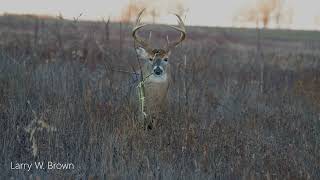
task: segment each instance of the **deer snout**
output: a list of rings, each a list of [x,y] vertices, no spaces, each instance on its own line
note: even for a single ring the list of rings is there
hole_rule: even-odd
[[[158,66],[153,69],[154,73],[154,74],[159,75],[161,75],[163,73],[163,69],[160,67]]]

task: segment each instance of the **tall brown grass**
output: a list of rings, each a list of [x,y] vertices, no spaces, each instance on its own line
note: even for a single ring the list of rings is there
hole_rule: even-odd
[[[138,126],[136,113],[129,100],[132,89],[137,87],[131,73],[137,66],[130,33],[131,24],[109,23],[108,28],[110,38],[106,38],[106,27],[104,23],[94,22],[76,22],[65,20],[46,20],[39,24],[37,20],[27,18],[23,24],[18,23],[23,17],[6,17],[0,17],[0,140],[1,178],[6,179],[12,177],[18,179],[37,176],[47,178],[51,177],[61,179],[73,178],[138,179],[313,179],[319,178],[319,90],[318,85],[319,63],[316,45],[304,48],[311,40],[318,36],[318,32],[290,32],[261,30],[261,48],[264,58],[264,92],[260,92],[260,63],[257,59],[256,40],[256,31],[248,29],[232,29],[187,27],[188,40],[174,51],[170,60],[172,67],[173,83],[169,91],[170,108],[168,112],[161,117],[157,127],[147,132]],[[31,172],[9,170],[10,162],[50,161],[59,162],[73,162],[77,168],[73,170],[61,171],[32,170]],[[37,148],[37,155],[33,154],[30,133],[24,130],[34,119],[35,111],[47,125],[55,127],[55,131],[35,131],[33,135]]]

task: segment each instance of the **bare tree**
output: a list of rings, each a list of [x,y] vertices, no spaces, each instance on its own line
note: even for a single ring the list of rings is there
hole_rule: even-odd
[[[160,15],[159,14],[155,8],[154,8],[149,12],[152,17],[152,21],[154,25],[155,23],[156,18]]]
[[[104,28],[104,37],[103,40],[104,38],[104,43],[105,43],[109,42],[110,38],[110,16],[107,21],[106,23],[104,19],[103,18]]]
[[[291,14],[289,10],[287,12],[284,7],[285,0],[261,0],[257,2],[255,6],[249,6],[247,7],[237,15],[234,19],[234,21],[243,22],[249,22],[254,23],[257,25],[262,22],[263,27],[266,28],[270,23],[273,20],[278,26],[279,27],[286,15],[288,16],[292,16],[292,12]],[[289,19],[291,18],[286,18]]]

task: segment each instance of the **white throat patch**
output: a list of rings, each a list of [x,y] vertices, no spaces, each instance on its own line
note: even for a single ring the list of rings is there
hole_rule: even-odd
[[[148,79],[149,82],[153,82],[157,83],[166,82],[167,80],[167,74],[160,75],[160,76],[152,74]]]

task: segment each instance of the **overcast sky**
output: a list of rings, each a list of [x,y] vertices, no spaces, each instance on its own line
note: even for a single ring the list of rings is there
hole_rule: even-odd
[[[83,13],[82,19],[99,20],[103,17],[107,17],[109,16],[115,20],[118,19],[122,12],[129,3],[130,0],[0,0],[0,13],[8,12],[9,13],[28,13],[41,14],[58,15],[60,12],[64,17],[69,18],[75,17],[82,13]],[[260,1],[258,0],[177,0],[185,6],[183,7],[187,10],[187,15],[186,24],[194,25],[217,26],[230,26],[235,25],[232,20],[235,15],[242,9],[249,6],[253,6],[255,1]],[[318,15],[320,22],[320,0],[286,0],[286,6],[293,8],[292,24],[284,27],[298,29],[319,29],[320,25],[316,26],[315,20]],[[170,11],[174,11],[175,7],[172,0],[131,0],[131,2],[145,1],[150,2],[153,8],[170,9]],[[173,23],[173,19],[165,16],[159,21],[164,22]],[[249,24],[239,24],[238,22],[237,26],[243,26]]]

